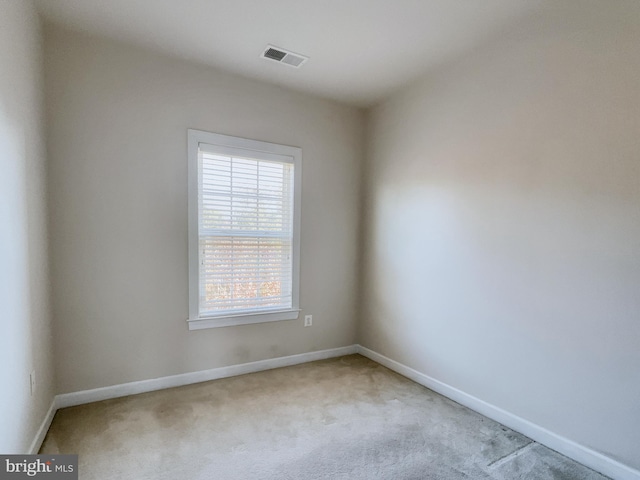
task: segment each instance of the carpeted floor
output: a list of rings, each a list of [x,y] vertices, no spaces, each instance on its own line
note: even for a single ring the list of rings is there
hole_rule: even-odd
[[[359,355],[344,357],[79,406],[58,410],[40,453],[78,453],[80,479],[172,479],[207,480],[406,479],[524,479],[528,480],[559,479],[602,480],[603,476],[497,423],[467,409]]]

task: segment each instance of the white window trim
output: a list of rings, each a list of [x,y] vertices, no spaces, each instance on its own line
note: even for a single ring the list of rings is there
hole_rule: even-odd
[[[301,186],[302,174],[301,170],[302,150],[298,147],[287,146],[261,141],[247,139],[192,129],[188,129],[188,254],[189,276],[189,309],[188,326],[190,330],[298,319],[299,310],[300,254]],[[199,310],[199,241],[198,218],[198,150],[199,142],[218,146],[244,149],[256,152],[288,156],[293,158],[294,170],[294,206],[293,235],[292,308],[289,309],[240,314],[213,316],[209,315],[201,316]]]

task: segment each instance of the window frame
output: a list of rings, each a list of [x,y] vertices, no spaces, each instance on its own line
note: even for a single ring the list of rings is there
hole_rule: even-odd
[[[300,253],[301,191],[302,177],[301,165],[302,161],[302,148],[192,129],[188,129],[188,233],[189,307],[188,326],[191,330],[297,319],[299,315]],[[198,152],[200,143],[227,149],[249,151],[248,156],[260,160],[260,154],[284,156],[291,158],[294,170],[292,268],[292,307],[286,309],[246,312],[216,315],[207,314],[201,315],[200,311],[199,212],[199,169]]]

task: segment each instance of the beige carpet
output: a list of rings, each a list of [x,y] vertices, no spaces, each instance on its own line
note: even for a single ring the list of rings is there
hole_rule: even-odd
[[[79,406],[58,411],[40,453],[78,453],[80,479],[209,479],[213,480],[294,479],[509,479],[563,479],[600,480],[604,477],[520,435],[360,356],[350,356]]]

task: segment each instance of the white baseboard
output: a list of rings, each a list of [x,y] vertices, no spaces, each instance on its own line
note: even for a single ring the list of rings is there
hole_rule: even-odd
[[[42,422],[40,427],[37,432],[28,452],[30,454],[37,454],[42,444],[51,424],[56,411],[56,400],[57,399],[53,398],[50,406]]]
[[[288,356],[217,368],[207,370],[121,384],[88,390],[56,395],[56,408],[64,408],[109,399],[180,386],[251,373],[277,368],[289,366],[356,353],[357,349],[356,345],[349,346]]]
[[[356,352],[432,390],[487,417],[492,419],[582,464],[616,480],[640,480],[640,471],[623,464],[589,448],[572,441],[518,416],[497,407],[426,375],[358,344]]]

